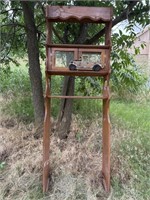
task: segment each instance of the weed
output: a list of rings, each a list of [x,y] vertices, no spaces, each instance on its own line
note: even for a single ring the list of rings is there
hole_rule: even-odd
[[[6,164],[6,162],[0,162],[0,168],[1,170],[5,168]]]
[[[83,136],[82,137],[82,133],[78,132],[77,131],[76,138],[79,143],[81,141]]]

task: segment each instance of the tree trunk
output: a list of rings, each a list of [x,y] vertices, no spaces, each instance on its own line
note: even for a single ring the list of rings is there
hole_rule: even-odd
[[[25,27],[26,25],[27,39],[27,48],[28,52],[29,68],[29,73],[32,91],[33,106],[34,108],[35,125],[38,126],[43,122],[44,116],[44,100],[43,95],[42,80],[42,76],[40,68],[39,55],[39,50],[37,36],[37,32],[35,24],[34,13],[34,2],[24,1],[21,2],[22,5],[24,17]]]
[[[60,110],[58,118],[56,131],[60,139],[66,139],[69,133],[71,121],[72,111],[73,103],[72,99],[62,99],[61,102]],[[64,81],[62,95],[69,96],[69,95],[72,96],[74,95],[74,91],[75,77],[67,76],[65,78],[64,76]]]

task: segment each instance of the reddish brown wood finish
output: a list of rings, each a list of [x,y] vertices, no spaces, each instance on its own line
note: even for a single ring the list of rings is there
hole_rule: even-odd
[[[49,98],[59,98],[64,99],[62,98],[67,99],[108,99],[108,96],[61,96],[58,95],[54,96],[46,96]]]
[[[103,181],[103,185],[106,191],[109,192],[110,190],[110,127],[109,110],[109,99],[104,99],[103,102],[103,123],[102,138],[103,142],[102,143],[102,169]]]
[[[50,130],[51,126],[50,122],[51,110],[51,105],[50,103],[52,98],[56,98],[87,99],[102,99],[103,103],[103,118],[102,139],[103,146],[102,159],[102,166],[103,184],[106,191],[109,192],[110,190],[110,127],[109,110],[110,96],[109,87],[110,71],[111,73],[110,64],[111,36],[112,14],[112,8],[108,7],[104,7],[100,8],[96,7],[86,7],[64,6],[47,6],[46,9],[47,34],[46,45],[46,85],[45,108],[44,133],[43,138],[43,192],[46,192],[48,190],[49,174],[49,159],[50,137]],[[61,44],[52,44],[52,22],[77,22],[82,23],[86,22],[91,23],[105,23],[105,45],[102,46],[98,45]],[[103,92],[102,96],[68,96],[60,96],[62,95],[53,96],[51,95],[50,86],[49,86],[51,79],[51,75],[76,76],[99,76],[104,78]],[[79,59],[79,55],[80,55],[82,51],[89,52],[101,52],[103,63],[105,60],[106,67],[100,71],[97,72],[93,71],[86,71],[82,70],[71,71],[67,68],[61,68],[55,66],[54,54],[55,50],[60,50],[67,51],[75,51],[74,55],[75,59]]]
[[[51,113],[51,99],[50,99],[47,97],[51,95],[50,80],[51,76],[50,78],[45,72],[46,76],[46,90],[45,107],[45,112],[44,125],[43,142],[43,191],[44,193],[48,191],[49,181],[49,175],[50,171],[49,162],[49,158],[50,140],[50,135],[51,123],[50,119]],[[46,43],[51,43],[52,35],[52,27],[50,23],[49,23],[47,19],[46,18],[47,32]],[[46,71],[48,68],[49,65],[50,67],[50,49],[48,48],[46,48]]]
[[[103,113],[102,126],[103,124],[102,131],[102,169],[103,181],[103,185],[106,191],[109,192],[110,190],[110,127],[109,110],[110,97],[109,84],[109,76],[107,76],[104,81],[103,94],[103,96],[107,96],[109,98],[103,99]]]
[[[74,76],[78,74],[80,77],[80,73],[82,77],[84,72],[84,74],[87,72],[87,77],[89,73],[90,74],[92,74],[89,76],[97,76],[102,74],[103,77],[105,73],[106,74],[110,72],[110,66],[108,65],[109,61],[110,52],[110,48],[108,49],[93,48],[89,48],[89,47],[84,45],[84,48],[76,48],[78,47],[71,48],[71,46],[64,45],[66,46],[65,48],[63,44],[62,46],[49,48],[47,46],[47,53],[48,51],[47,60],[47,72],[49,72],[49,74],[54,73],[56,74],[51,74],[53,75],[57,75],[56,73],[61,73],[61,75],[74,75]],[[74,60],[79,60],[83,52],[84,53],[97,53],[101,54],[101,63],[106,66],[101,70],[97,72],[91,70],[89,71],[88,72],[85,70],[71,71],[67,68],[64,67],[62,68],[55,65],[55,53],[56,51],[73,52],[74,54]],[[79,46],[78,44],[77,46]]]
[[[66,48],[64,49],[69,48],[76,48],[91,49],[100,49],[98,50],[107,49],[111,49],[111,46],[109,45],[102,45],[104,46],[100,45],[91,45],[77,44],[50,44],[46,43],[46,47],[57,48],[62,48],[60,49],[64,48],[62,49]]]
[[[47,192],[48,191],[49,179],[49,156],[50,140],[50,130],[51,126],[50,115],[51,111],[49,110],[51,109],[50,102],[51,99],[48,98],[49,95],[50,97],[50,90],[49,83],[50,85],[49,79],[50,78],[46,76],[46,89],[45,106],[45,113],[44,126],[43,143],[43,192]]]
[[[57,75],[72,76],[104,76],[108,75],[111,71],[111,70],[108,71],[102,70],[98,72],[94,71],[81,71],[75,70],[77,71],[72,71],[66,68],[57,68],[47,71],[47,74],[50,75]]]
[[[71,22],[93,22],[91,23],[98,22],[96,23],[104,22],[108,22],[112,20],[112,8],[110,7],[89,7],[71,6],[47,6],[46,9],[46,17],[49,21],[54,22],[62,21]]]

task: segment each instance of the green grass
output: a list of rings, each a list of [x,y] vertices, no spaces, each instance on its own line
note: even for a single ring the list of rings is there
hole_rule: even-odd
[[[136,102],[116,101],[111,101],[111,115],[112,123],[116,124],[119,128],[128,131],[122,131],[122,135],[120,135],[120,139],[118,147],[114,147],[114,151],[120,159],[122,163],[122,167],[123,166],[128,168],[124,171],[124,174],[127,170],[129,174],[129,179],[127,184],[130,190],[133,190],[136,195],[136,199],[143,199],[148,200],[150,195],[150,155],[150,102],[140,103]],[[121,177],[114,178],[113,176],[112,180],[112,184],[116,191],[116,195],[122,195],[125,191],[123,188],[125,187]],[[120,173],[122,172],[117,172]]]
[[[31,88],[28,73],[28,68],[26,67],[13,67],[11,71],[5,72],[7,71],[0,70],[0,78],[1,76],[0,83],[0,92],[2,95],[4,100],[4,104],[2,110],[4,113],[17,118],[22,121],[26,122],[30,122],[33,121],[34,118],[32,101],[31,92]]]
[[[138,131],[145,133],[150,133],[150,102],[146,101],[148,102],[139,103],[137,102],[117,101],[113,101],[112,99],[111,103],[111,107],[110,110],[112,118],[113,119],[119,123],[125,128],[131,129],[134,131],[135,129],[136,133]]]
[[[102,115],[102,102],[101,100],[89,99],[76,99],[78,100],[74,100],[74,112],[75,116],[76,114],[80,115],[83,119],[84,121],[84,119],[88,119],[95,120],[97,118],[97,114],[100,118]]]

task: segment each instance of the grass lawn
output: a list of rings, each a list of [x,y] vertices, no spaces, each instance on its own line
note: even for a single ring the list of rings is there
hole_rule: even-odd
[[[114,176],[112,179],[112,184],[116,190],[116,195],[120,195],[120,197],[128,193],[135,199],[139,199],[140,200],[145,199],[149,199],[150,195],[150,102],[141,103],[135,102],[115,101],[111,101],[111,118],[112,124],[116,124],[118,128],[123,131],[120,131],[118,136],[120,140],[117,147],[114,147],[114,151],[117,156],[120,157],[120,162],[122,162],[124,168],[120,174],[124,173],[125,174],[128,170],[128,179],[125,185],[123,182],[123,178],[119,177],[115,178]]]
[[[148,102],[141,103],[135,102],[117,101],[113,101],[112,99],[111,104],[111,113],[112,119],[117,120],[117,124],[118,123],[125,128],[132,129],[132,130],[137,132],[137,131],[145,133],[150,133],[150,101]]]

